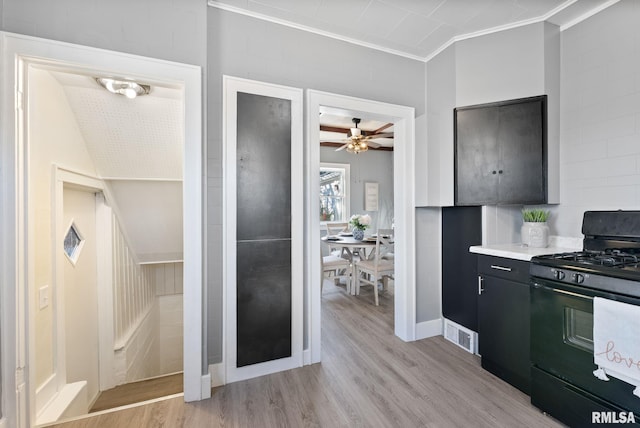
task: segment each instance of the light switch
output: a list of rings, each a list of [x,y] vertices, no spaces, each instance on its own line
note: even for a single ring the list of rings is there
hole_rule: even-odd
[[[49,285],[45,285],[39,288],[39,309],[41,310],[45,308],[49,305]]]

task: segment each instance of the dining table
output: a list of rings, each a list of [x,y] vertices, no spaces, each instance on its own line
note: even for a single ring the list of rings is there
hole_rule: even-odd
[[[352,263],[352,271],[351,276],[354,280],[356,274],[355,269],[354,258],[367,259],[372,258],[375,251],[376,241],[375,236],[366,237],[362,240],[356,240],[350,233],[339,233],[341,234],[324,236],[320,239],[331,247],[340,247],[348,258]],[[351,287],[351,294],[355,295],[355,287]]]

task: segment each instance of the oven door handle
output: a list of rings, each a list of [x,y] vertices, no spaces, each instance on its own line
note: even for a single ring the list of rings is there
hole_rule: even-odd
[[[538,283],[535,283],[532,285],[536,288],[542,288],[546,291],[549,291],[563,294],[588,300],[593,300],[592,296],[585,295],[569,291],[551,287],[546,286]]]

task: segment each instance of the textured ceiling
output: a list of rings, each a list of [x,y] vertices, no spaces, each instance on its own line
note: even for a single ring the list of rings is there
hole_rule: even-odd
[[[82,75],[55,71],[51,72],[62,86],[99,175],[104,178],[182,179],[183,127],[183,113],[182,90],[153,85],[150,94],[132,99],[110,93],[97,84],[93,77]]]
[[[548,21],[560,26],[567,26],[616,2],[618,0],[210,0],[208,5],[316,32],[420,60],[426,60],[453,41],[463,39],[475,35],[539,21]]]

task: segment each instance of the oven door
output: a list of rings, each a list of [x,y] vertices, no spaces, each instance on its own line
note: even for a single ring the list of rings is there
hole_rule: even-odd
[[[634,386],[610,377],[610,381],[601,381],[592,374],[597,369],[593,356],[593,297],[601,297],[632,304],[640,305],[640,300],[533,277],[532,281],[531,294],[531,359],[534,369],[539,369],[623,409],[640,414],[640,399],[632,394]]]

